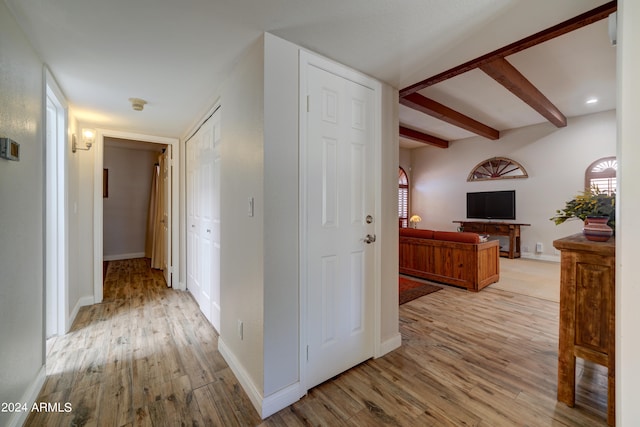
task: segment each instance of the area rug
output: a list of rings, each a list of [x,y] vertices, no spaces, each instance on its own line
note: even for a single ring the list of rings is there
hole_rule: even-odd
[[[426,283],[416,281],[402,277],[399,277],[399,303],[400,305],[425,295],[441,290],[441,287]]]

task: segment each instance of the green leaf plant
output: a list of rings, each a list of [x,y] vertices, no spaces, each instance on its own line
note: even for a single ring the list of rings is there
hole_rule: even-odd
[[[556,210],[556,214],[550,219],[557,225],[561,224],[570,219],[579,219],[583,221],[588,217],[609,217],[608,224],[615,231],[615,193],[611,195],[602,192],[595,186],[589,191],[584,191],[565,203],[565,208],[560,210]]]

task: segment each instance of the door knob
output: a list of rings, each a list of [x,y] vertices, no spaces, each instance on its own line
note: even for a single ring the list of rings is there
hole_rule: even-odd
[[[376,241],[376,236],[375,234],[373,235],[369,234],[363,239],[365,243],[370,244]]]

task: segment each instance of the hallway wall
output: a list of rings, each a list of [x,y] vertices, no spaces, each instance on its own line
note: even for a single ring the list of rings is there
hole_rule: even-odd
[[[44,175],[43,118],[43,64],[12,17],[4,2],[0,2],[0,136],[10,138],[20,143],[20,161],[0,160],[0,386],[0,402],[24,402],[31,389],[44,379],[44,236]],[[0,425],[9,425],[14,414],[0,411]]]

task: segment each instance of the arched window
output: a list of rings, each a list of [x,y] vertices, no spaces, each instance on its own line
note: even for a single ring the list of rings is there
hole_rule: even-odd
[[[598,189],[600,193],[605,193],[611,195],[616,192],[617,161],[615,156],[612,156],[599,159],[592,163],[587,169],[585,173],[585,188],[587,191],[594,187]]]
[[[408,222],[409,188],[408,177],[406,173],[402,167],[399,167],[399,194],[398,201],[399,223],[399,227],[408,227]]]

